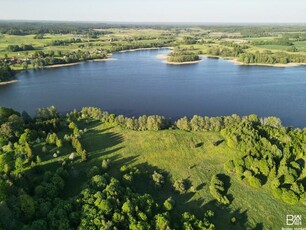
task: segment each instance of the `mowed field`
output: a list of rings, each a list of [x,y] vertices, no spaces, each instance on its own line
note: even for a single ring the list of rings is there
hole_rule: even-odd
[[[81,190],[89,169],[96,165],[100,168],[102,159],[111,159],[112,167],[108,173],[118,178],[122,178],[123,173],[119,169],[124,165],[129,168],[136,167],[145,173],[136,177],[130,186],[140,193],[149,193],[160,203],[172,196],[176,203],[173,213],[178,216],[186,210],[195,213],[200,219],[206,209],[214,210],[216,217],[214,221],[218,229],[246,229],[246,225],[260,229],[280,229],[285,226],[285,219],[287,214],[305,214],[305,207],[301,204],[292,206],[274,198],[269,190],[269,184],[264,185],[261,189],[256,190],[237,180],[235,176],[225,172],[223,166],[225,162],[240,154],[238,151],[229,148],[224,142],[217,146],[212,143],[222,138],[219,133],[211,132],[188,132],[179,130],[147,131],[142,132],[126,130],[97,122],[88,123],[82,122],[77,125],[82,129],[89,128],[80,140],[83,146],[89,152],[89,161],[83,164],[78,159],[72,164],[76,164],[75,171],[76,176],[69,179],[65,190],[67,198],[76,195]],[[210,178],[215,174],[226,174],[228,178],[227,184],[229,188],[228,193],[232,202],[229,207],[220,206],[215,201],[209,191]],[[46,169],[52,170],[56,164],[67,158],[73,150],[66,142],[58,158],[52,158],[53,153],[57,149],[49,149],[48,153],[43,153],[41,157],[43,161],[42,163]],[[176,179],[186,179],[191,183],[187,193],[181,194],[173,191],[172,184]],[[161,172],[166,177],[165,184],[162,188],[156,188],[153,183],[151,175],[155,171]],[[230,220],[234,215],[239,222],[235,225],[231,224]],[[65,131],[59,135],[65,135]]]

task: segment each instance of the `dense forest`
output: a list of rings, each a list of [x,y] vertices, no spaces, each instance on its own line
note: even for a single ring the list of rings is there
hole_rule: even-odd
[[[38,109],[35,117],[31,117],[25,111],[21,114],[11,109],[0,107],[0,214],[1,212],[0,225],[2,229],[172,229],[215,229],[217,216],[212,209],[207,209],[203,212],[174,212],[176,201],[172,196],[157,201],[150,193],[138,193],[136,188],[137,181],[142,177],[158,191],[159,197],[163,197],[163,187],[172,186],[171,193],[178,199],[191,189],[194,189],[187,179],[174,180],[169,185],[169,177],[163,172],[156,169],[149,173],[141,167],[129,167],[124,164],[118,165],[111,159],[105,158],[98,163],[88,145],[84,144],[85,137],[90,130],[90,122],[96,122],[136,132],[164,132],[160,130],[173,130],[196,133],[201,132],[219,132],[223,139],[216,139],[212,144],[217,147],[225,141],[226,145],[237,153],[235,158],[226,160],[224,167],[226,175],[221,171],[213,175],[209,183],[209,192],[216,202],[214,207],[229,207],[236,195],[228,193],[228,179],[235,176],[239,182],[255,190],[261,190],[263,186],[268,187],[270,196],[290,205],[305,204],[305,156],[306,130],[283,127],[277,117],[259,118],[255,115],[241,117],[237,115],[221,117],[207,117],[195,116],[191,118],[184,117],[174,122],[161,116],[141,116],[137,118],[130,118],[120,115],[110,114],[98,108],[87,107],[79,111],[74,110],[66,115],[59,114],[54,107]],[[234,227],[240,221],[235,214],[228,224]],[[189,148],[197,148],[202,144],[196,143]],[[94,161],[95,165],[88,167],[90,161]],[[76,186],[77,192],[70,189]]]

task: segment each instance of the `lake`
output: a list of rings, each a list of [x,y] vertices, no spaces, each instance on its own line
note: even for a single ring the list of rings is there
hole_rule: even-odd
[[[19,82],[13,84],[0,86],[0,106],[11,107],[19,111],[27,110],[32,115],[38,107],[57,106],[58,111],[63,113],[86,106],[96,106],[112,113],[134,116],[145,114],[156,114],[175,119],[179,117],[196,115],[215,116],[236,114],[245,115],[255,113],[262,117],[271,116],[276,116],[281,118],[285,126],[306,127],[306,67],[280,68],[257,66],[240,66],[228,61],[221,59],[203,58],[202,62],[190,65],[167,65],[156,55],[168,53],[167,49],[119,53],[114,54],[115,61],[97,62],[88,62],[73,66],[39,70],[32,70],[20,73],[17,77]]]

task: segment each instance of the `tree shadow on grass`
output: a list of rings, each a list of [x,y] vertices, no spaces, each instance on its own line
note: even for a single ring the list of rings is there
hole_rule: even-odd
[[[88,152],[102,151],[108,148],[113,147],[123,142],[123,138],[120,134],[113,132],[108,132],[97,130],[91,130],[83,136],[80,140],[83,146],[87,151]]]

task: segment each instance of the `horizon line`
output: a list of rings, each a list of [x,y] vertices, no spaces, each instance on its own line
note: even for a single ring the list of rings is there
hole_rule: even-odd
[[[110,24],[149,24],[154,25],[159,24],[168,25],[166,24],[172,25],[170,24],[183,25],[218,25],[222,24],[229,25],[229,24],[236,25],[276,25],[274,24],[281,25],[305,25],[306,23],[306,22],[221,22],[223,21],[218,22],[214,22],[186,21],[110,21],[104,20],[106,21],[80,20],[67,20],[45,19],[0,19],[0,22],[6,21],[17,22],[46,22],[67,23],[86,23],[93,24],[97,23]]]

